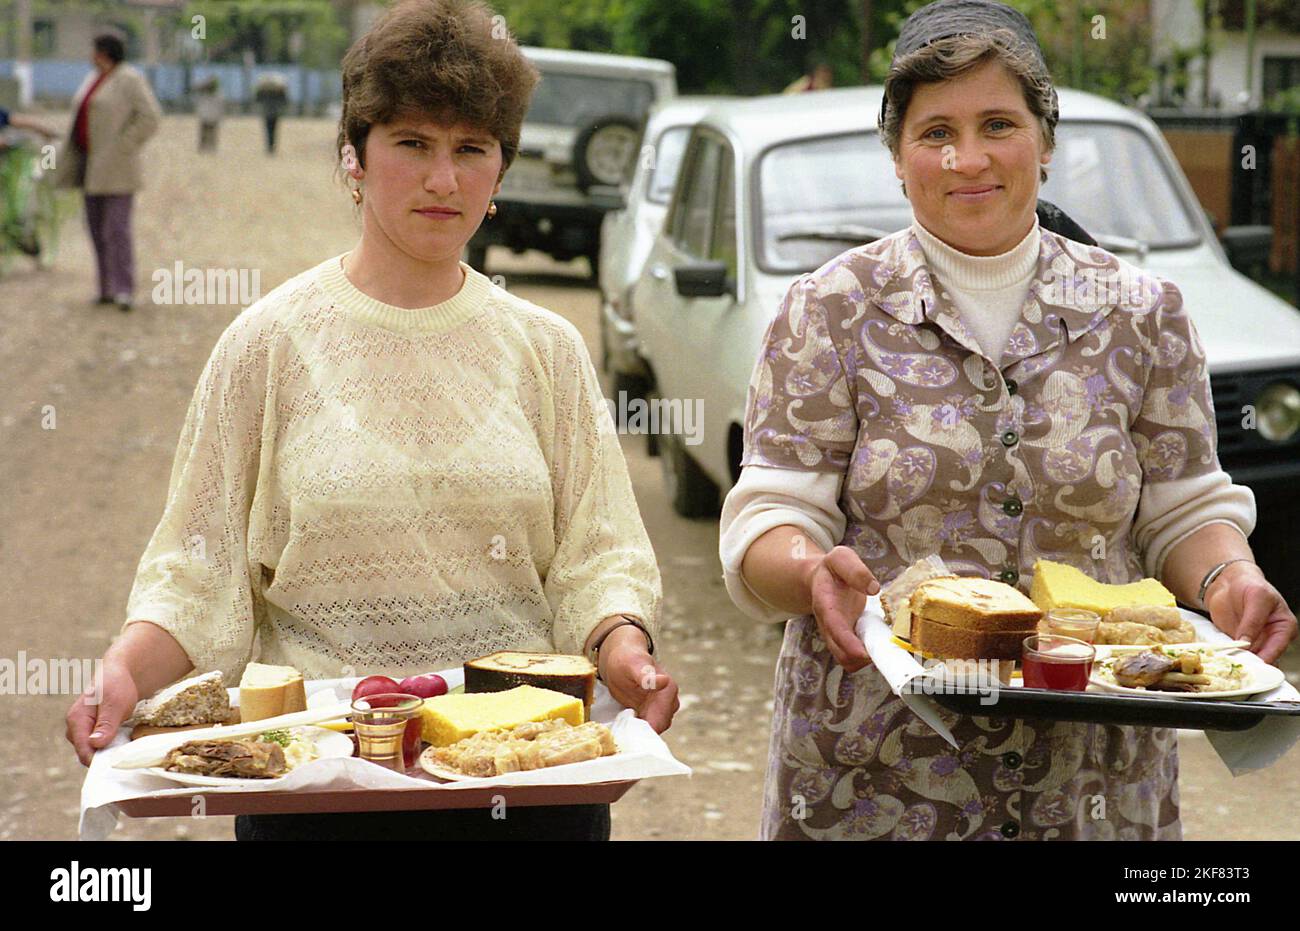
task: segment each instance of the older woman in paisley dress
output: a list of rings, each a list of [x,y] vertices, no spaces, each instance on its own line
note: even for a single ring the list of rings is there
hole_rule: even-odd
[[[852,630],[868,596],[916,560],[938,553],[959,574],[998,579],[1028,591],[1036,558],[1073,564],[1101,581],[1124,584],[1150,575],[1271,662],[1295,635],[1296,617],[1251,558],[1254,496],[1221,470],[1204,350],[1176,285],[1040,226],[1034,209],[1054,144],[1058,101],[1031,26],[1019,12],[984,0],[939,0],[905,22],[886,87],[880,129],[915,215],[911,228],[842,254],[794,283],[769,329],[751,384],[742,475],[723,506],[721,552],[729,594],[753,618],[788,621],[780,656],[761,834],[767,839],[1180,839],[1177,738],[1174,730],[943,714],[960,746],[954,750],[894,696]],[[1199,586],[1212,567],[1230,561],[1198,601]]]

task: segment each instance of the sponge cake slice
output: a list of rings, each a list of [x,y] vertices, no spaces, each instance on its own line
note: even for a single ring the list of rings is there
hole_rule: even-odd
[[[1042,617],[1042,610],[1014,587],[998,581],[976,578],[932,579],[924,582],[913,592],[910,603],[913,618],[921,616],[931,621],[959,628],[987,631],[1011,631],[1032,630]]]

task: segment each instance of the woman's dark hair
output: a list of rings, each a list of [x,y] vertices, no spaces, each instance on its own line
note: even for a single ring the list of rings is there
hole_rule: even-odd
[[[115,64],[122,62],[126,58],[124,42],[116,35],[106,33],[95,36],[93,43],[94,50],[106,56]]]
[[[517,154],[522,124],[540,75],[520,50],[501,18],[479,0],[399,0],[350,48],[342,62],[342,112],[336,144],[342,159],[344,145],[352,144],[361,163],[371,125],[389,122],[400,116],[417,115],[453,123],[463,123],[489,132],[502,145],[502,176]]]

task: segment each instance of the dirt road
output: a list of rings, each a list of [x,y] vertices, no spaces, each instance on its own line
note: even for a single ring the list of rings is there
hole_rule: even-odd
[[[93,305],[93,264],[79,214],[66,225],[58,266],[51,274],[19,269],[0,283],[0,567],[0,658],[98,657],[120,625],[138,559],[162,510],[171,462],[186,407],[210,348],[240,307],[157,306],[148,302],[152,272],[174,266],[258,270],[263,294],[298,271],[350,248],[358,234],[348,197],[332,177],[331,124],[291,119],[281,126],[282,150],[275,158],[264,154],[254,119],[227,120],[218,156],[197,156],[193,119],[169,118],[148,153],[150,186],[136,203],[139,303],[131,314]],[[614,807],[615,838],[752,838],[757,828],[779,630],[750,622],[731,606],[721,583],[715,522],[690,522],[673,515],[663,494],[658,461],[646,457],[642,438],[623,439],[638,500],[662,567],[665,596],[662,655],[681,684],[683,709],[667,738],[677,756],[696,769],[694,777],[643,782]],[[2,695],[0,699],[0,757],[6,771],[0,805],[0,839],[74,838],[82,770],[61,734],[69,696]],[[1288,813],[1300,779],[1300,748],[1266,771],[1233,780],[1201,735],[1182,740],[1182,792],[1186,837],[1233,839],[1294,838],[1300,834]],[[598,301],[583,261],[561,266],[539,257],[493,254],[493,272],[505,275],[505,287],[574,321],[596,354]],[[231,818],[124,821],[115,838],[231,839]]]

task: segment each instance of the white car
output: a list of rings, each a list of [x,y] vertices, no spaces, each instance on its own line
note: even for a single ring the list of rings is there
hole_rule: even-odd
[[[697,121],[710,107],[731,97],[678,97],[655,106],[648,117],[636,165],[622,209],[605,214],[600,235],[599,282],[602,298],[601,323],[602,368],[611,378],[611,396],[616,399],[621,391],[634,398],[645,395],[648,371],[638,349],[634,312],[629,299],[630,289],[639,276],[664,219],[690,132]]]
[[[641,353],[649,368],[653,398],[703,401],[703,427],[692,441],[664,434],[658,437],[673,507],[684,516],[710,516],[739,475],[748,384],[765,330],[793,280],[872,236],[889,234],[911,224],[912,214],[875,125],[882,89],[874,86],[717,104],[699,120],[691,136],[663,228],[632,291]],[[1233,269],[1161,133],[1145,115],[1083,92],[1062,90],[1056,152],[1041,197],[1059,206],[1107,248],[1179,286],[1206,346],[1216,407],[1220,460],[1236,481],[1254,488],[1260,521],[1251,541],[1258,559],[1274,584],[1295,586],[1296,569],[1281,562],[1282,547],[1291,548],[1284,523],[1300,503],[1300,312]],[[1253,404],[1259,429],[1243,429],[1243,408]]]
[[[499,211],[495,219],[483,223],[467,247],[467,260],[474,268],[485,270],[488,246],[502,244],[516,253],[538,248],[561,262],[585,255],[597,272],[601,223],[606,212],[617,207],[621,188],[630,177],[645,116],[654,104],[677,96],[674,65],[663,60],[577,51],[526,47],[521,50],[542,74],[521,129],[520,149],[495,198]]]

